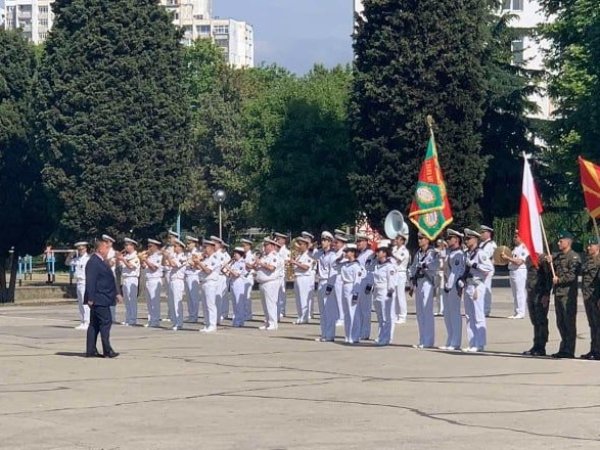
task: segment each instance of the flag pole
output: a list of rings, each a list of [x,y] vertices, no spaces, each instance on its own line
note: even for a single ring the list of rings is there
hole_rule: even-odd
[[[430,133],[431,137],[434,138],[433,124],[435,123],[433,118],[432,115],[427,115],[426,120]]]
[[[594,217],[590,215],[592,219],[596,236],[599,241],[600,241],[600,234],[596,218]]]

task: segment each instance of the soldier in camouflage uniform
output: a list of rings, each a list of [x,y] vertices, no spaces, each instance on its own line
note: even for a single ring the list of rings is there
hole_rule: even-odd
[[[578,288],[578,277],[581,267],[581,260],[578,254],[572,250],[573,235],[567,232],[562,232],[559,236],[558,244],[559,252],[553,256],[548,256],[548,261],[553,261],[555,270],[555,275],[553,278],[553,288],[555,300],[555,307],[557,324],[561,337],[561,341],[559,351],[551,356],[555,358],[574,358],[576,339],[577,290]]]
[[[597,238],[593,238],[588,241],[587,252],[587,256],[582,269],[582,289],[584,304],[588,321],[590,327],[591,343],[590,351],[588,353],[581,355],[581,358],[591,360],[600,360],[600,267],[600,246]]]
[[[527,303],[530,319],[534,329],[533,347],[529,350],[522,353],[525,355],[534,356],[545,356],[546,352],[545,347],[548,340],[548,317],[549,301],[552,288],[552,273],[549,263],[545,260],[543,255],[539,255],[539,262],[537,268],[533,263],[531,257],[527,256],[525,263],[527,270],[526,291],[527,289]]]

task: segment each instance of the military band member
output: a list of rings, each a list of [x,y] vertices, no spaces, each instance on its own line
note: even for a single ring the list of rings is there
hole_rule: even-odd
[[[251,240],[245,239],[241,239],[241,245],[244,250],[244,259],[248,273],[245,279],[248,285],[247,288],[248,290],[246,306],[246,315],[245,320],[252,320],[253,315],[252,310],[252,302],[251,295],[254,284],[255,271],[253,270],[253,266],[256,260],[256,258],[252,251],[253,243]]]
[[[560,233],[558,242],[559,252],[552,256],[547,256],[548,262],[553,262],[556,276],[553,277],[553,286],[557,326],[561,336],[561,340],[559,351],[551,356],[555,358],[574,358],[576,339],[577,289],[578,291],[578,276],[581,269],[581,261],[579,255],[572,250],[573,234],[566,232]]]
[[[464,231],[465,241],[467,246],[466,265],[467,268],[464,277],[464,281],[459,285],[464,288],[464,299],[467,330],[468,347],[462,351],[475,353],[483,351],[487,341],[487,327],[484,309],[485,295],[485,279],[493,270],[493,264],[486,252],[481,250],[479,247],[480,234],[467,228]]]
[[[394,297],[397,284],[396,273],[396,264],[391,259],[391,249],[389,241],[383,240],[379,242],[376,254],[377,261],[373,269],[373,300],[378,320],[378,336],[375,341],[376,345],[381,346],[389,345],[392,341],[394,329],[393,310]]]
[[[589,353],[581,355],[581,359],[596,360],[600,360],[600,260],[600,243],[596,237],[589,239],[587,247],[587,257],[582,269],[582,290],[585,309],[590,329],[591,344]]]
[[[74,244],[78,255],[73,258],[71,264],[75,267],[75,272],[74,274],[76,282],[77,297],[80,319],[80,324],[74,329],[81,330],[87,330],[90,322],[90,310],[88,305],[84,303],[85,285],[85,267],[90,257],[88,250],[89,243],[85,241],[81,241]]]
[[[161,318],[160,305],[160,301],[163,282],[162,252],[161,251],[162,243],[158,240],[148,238],[147,253],[141,257],[141,266],[144,271],[148,314],[148,322],[144,327],[159,327]]]
[[[221,289],[220,280],[223,259],[220,255],[216,253],[216,243],[211,240],[204,240],[204,258],[197,261],[196,265],[201,271],[199,278],[204,295],[204,302],[203,306],[204,310],[204,327],[199,331],[205,333],[212,333],[217,331],[218,315],[218,298]]]
[[[330,232],[324,231],[321,235],[321,248],[315,255],[317,262],[318,288],[317,292],[319,304],[320,320],[320,337],[315,340],[322,342],[332,342],[335,338],[336,321],[338,316],[337,305],[334,290],[335,279],[336,273],[333,267],[336,257],[336,252],[332,249],[333,236]]]
[[[262,296],[262,299],[265,321],[265,324],[258,329],[269,331],[275,331],[278,327],[278,301],[281,288],[281,277],[283,261],[279,254],[280,244],[276,241],[265,237],[263,244],[263,256],[255,263],[256,279],[259,285]]]
[[[115,283],[117,279],[116,271],[117,261],[116,257],[117,253],[114,248],[115,239],[109,235],[103,234],[101,239],[109,244],[108,255],[106,261],[110,268],[115,278]],[[118,323],[117,318],[116,308],[116,304],[111,306],[110,305],[110,310],[113,323]]]
[[[511,255],[502,254],[502,258],[506,261],[508,261],[509,279],[513,297],[514,309],[514,314],[508,317],[510,319],[522,319],[525,317],[526,299],[526,285],[527,271],[525,261],[529,255],[529,251],[522,241],[516,229],[514,237],[515,246],[512,251]]]
[[[185,290],[185,271],[188,265],[188,259],[185,253],[185,244],[179,239],[173,240],[173,253],[169,254],[165,253],[166,264],[170,269],[170,288],[173,301],[173,323],[172,330],[177,331],[183,328],[184,319],[183,298]]]
[[[192,323],[197,323],[198,321],[200,304],[201,298],[199,277],[200,271],[195,265],[194,260],[200,257],[202,253],[198,247],[199,239],[193,236],[186,236],[186,250],[185,254],[188,262],[185,272],[185,282],[188,306],[188,316],[187,320]]]
[[[309,241],[308,248],[308,254],[313,260],[312,276],[313,280],[313,285],[310,292],[309,304],[310,304],[309,314],[308,318],[311,319],[314,317],[314,312],[317,307],[315,300],[316,293],[317,289],[316,282],[316,254],[318,250],[318,246],[314,236],[312,233],[306,231],[302,231],[301,236]]]
[[[276,232],[274,235],[274,239],[277,243],[278,247],[278,253],[282,263],[279,267],[278,274],[280,281],[280,289],[278,295],[278,309],[279,319],[285,317],[287,312],[286,280],[286,273],[285,268],[290,259],[290,250],[286,247],[287,241],[287,234]]]
[[[360,311],[358,311],[359,295],[362,280],[365,274],[365,271],[357,260],[357,248],[356,244],[347,244],[344,250],[346,262],[342,266],[340,275],[343,285],[343,289],[342,293],[343,297],[344,316],[345,342],[351,344],[359,343],[361,331]]]
[[[408,234],[399,233],[395,240],[395,244],[392,251],[392,255],[397,265],[397,276],[398,284],[396,288],[396,292],[394,297],[395,305],[394,311],[396,324],[401,324],[406,322],[407,316],[407,311],[406,288],[408,277],[408,269],[410,262],[410,253],[406,247],[406,243],[408,238]]]
[[[524,352],[523,355],[534,356],[546,356],[546,346],[549,334],[548,327],[548,315],[550,295],[552,290],[552,272],[549,264],[545,259],[544,255],[540,254],[538,257],[538,263],[537,268],[533,263],[531,255],[527,257],[525,262],[527,269],[527,302],[530,319],[533,326],[533,344],[532,348]]]
[[[220,324],[229,316],[229,301],[227,289],[227,278],[223,272],[219,270],[218,279],[217,299],[218,317],[218,324]],[[231,258],[227,251],[228,246],[220,237],[214,236],[210,236],[210,240],[215,243],[215,254],[220,260],[221,269],[224,267],[230,262]]]
[[[415,294],[416,313],[419,332],[419,343],[412,346],[416,348],[433,348],[435,340],[435,327],[433,306],[434,284],[434,278],[440,266],[440,259],[439,255],[434,248],[430,239],[419,231],[418,236],[418,241],[419,249],[414,258],[409,272],[412,288]]]
[[[494,229],[485,225],[481,225],[479,231],[481,236],[481,240],[479,245],[481,250],[484,251],[490,261],[493,261],[493,256],[497,246],[496,242],[493,239]],[[484,282],[485,288],[484,312],[486,317],[489,317],[491,313],[492,301],[492,282],[495,271],[495,267],[486,277]]]
[[[223,269],[228,278],[228,281],[232,295],[233,316],[232,327],[242,327],[247,316],[247,305],[249,292],[249,287],[247,279],[251,272],[246,268],[245,255],[245,250],[241,247],[235,247],[232,260]]]
[[[466,266],[466,258],[462,246],[464,234],[450,228],[446,232],[446,238],[448,245],[446,252],[445,277],[444,292],[445,292],[444,315],[444,320],[447,332],[447,338],[445,346],[438,347],[443,350],[461,350],[462,330],[461,303],[463,289],[458,286],[459,281],[464,277]]]
[[[371,319],[373,303],[373,297],[372,293],[373,283],[373,272],[377,259],[375,254],[369,245],[368,236],[364,234],[357,234],[356,238],[357,252],[358,250],[357,260],[361,265],[364,270],[364,276],[361,282],[361,286],[359,290],[359,311],[358,311],[361,329],[360,340],[369,340],[371,331]]]
[[[336,259],[333,268],[336,274],[334,286],[334,292],[338,309],[338,318],[336,322],[336,326],[344,326],[343,296],[342,295],[342,281],[340,275],[341,267],[345,259],[344,249],[349,239],[344,235],[334,234],[333,248],[336,252]]]
[[[293,323],[298,324],[307,324],[309,320],[309,316],[312,309],[312,292],[314,285],[314,269],[313,258],[309,253],[308,248],[310,244],[310,240],[303,237],[299,237],[295,239],[298,246],[298,256],[289,261],[293,268],[295,283],[295,295],[297,311],[297,320]]]
[[[168,310],[167,317],[161,320],[174,322],[174,303],[170,286],[170,267],[164,264],[164,257],[163,259],[164,286],[166,289]],[[162,251],[166,253],[169,257],[173,255],[174,251],[174,242],[180,238],[179,234],[173,230],[169,230],[167,236],[168,241],[167,245],[163,247]]]
[[[118,253],[116,258],[121,269],[121,281],[125,310],[125,319],[122,323],[122,325],[128,326],[137,324],[138,289],[140,273],[140,261],[136,249],[138,244],[135,240],[128,238],[124,238],[124,253]]]

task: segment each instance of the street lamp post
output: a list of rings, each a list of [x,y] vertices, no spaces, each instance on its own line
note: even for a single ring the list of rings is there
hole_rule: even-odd
[[[219,207],[219,238],[222,239],[222,203],[225,201],[226,197],[226,193],[223,189],[218,189],[213,193],[213,197],[216,202],[218,203]]]

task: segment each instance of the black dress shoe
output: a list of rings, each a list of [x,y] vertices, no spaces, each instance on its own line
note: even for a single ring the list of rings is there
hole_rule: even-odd
[[[600,354],[595,353],[591,353],[589,357],[585,359],[592,360],[600,360]]]
[[[552,357],[558,359],[570,359],[574,358],[574,355],[564,352],[560,352],[553,354]]]
[[[537,349],[534,347],[529,350],[523,352],[522,355],[529,356],[533,356]]]
[[[585,360],[591,359],[594,355],[591,351],[585,354],[580,355],[581,360],[582,359],[587,359]]]
[[[105,357],[110,358],[114,358],[118,356],[119,356],[119,354],[118,352],[110,351],[109,353],[105,353],[104,356]]]
[[[86,356],[88,358],[95,357],[100,358],[104,358],[104,355],[100,354],[100,353],[96,351],[92,353],[86,353],[85,357]]]
[[[543,349],[539,349],[541,350],[536,350],[531,353],[531,356],[535,356],[539,357],[540,356],[546,356],[546,351]]]

